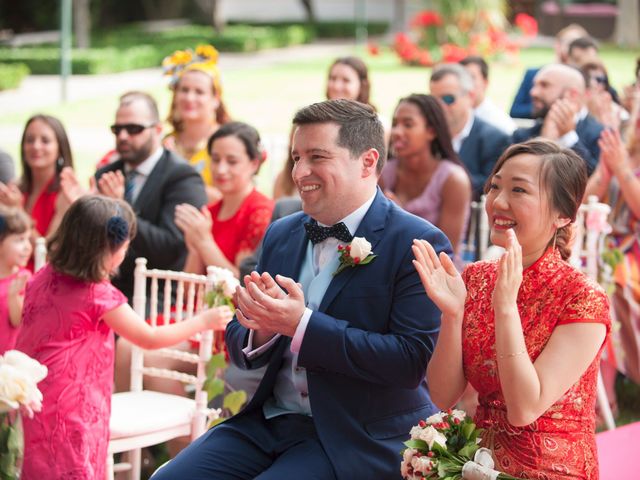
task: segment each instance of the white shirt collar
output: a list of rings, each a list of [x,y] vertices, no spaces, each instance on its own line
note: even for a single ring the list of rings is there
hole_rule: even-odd
[[[351,235],[354,235],[363,219],[373,202],[377,193],[377,188],[371,197],[362,205],[354,211],[345,217],[340,221],[344,223],[348,228]],[[321,224],[318,222],[319,226],[324,224]]]
[[[160,146],[155,152],[142,162],[134,168],[138,174],[140,174],[146,177],[149,176],[164,153],[164,149]],[[125,164],[125,173],[128,173],[132,168]]]
[[[470,112],[469,117],[464,127],[456,136],[452,138],[452,145],[456,153],[459,153],[463,142],[468,137],[473,126],[474,120],[474,116],[473,112]]]

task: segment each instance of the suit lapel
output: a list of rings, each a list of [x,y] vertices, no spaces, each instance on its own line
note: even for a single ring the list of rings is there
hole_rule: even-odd
[[[376,248],[383,234],[388,210],[390,206],[389,202],[378,187],[374,201],[363,219],[354,236],[357,237],[364,237],[372,246],[372,251],[376,253]],[[359,269],[368,268],[365,266],[356,266],[344,270],[333,278],[326,291],[319,308],[319,311],[325,312],[337,295],[347,284]]]
[[[298,280],[298,276],[307,249],[308,241],[303,225],[311,219],[304,214],[296,225],[291,230],[286,241],[286,246],[282,256],[283,262],[278,273],[284,276]]]

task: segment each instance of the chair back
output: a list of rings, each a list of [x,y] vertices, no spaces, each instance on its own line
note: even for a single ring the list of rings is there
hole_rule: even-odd
[[[164,323],[185,321],[205,307],[205,295],[213,287],[212,272],[205,275],[154,269],[148,270],[146,258],[137,258],[134,279],[133,309],[143,318],[147,318],[152,327],[156,327],[161,313]],[[193,339],[199,341],[199,350],[198,354],[172,348],[165,348],[154,350],[155,354],[197,365],[196,375],[162,368],[144,367],[145,351],[137,346],[132,346],[131,371],[131,392],[138,392],[143,390],[143,379],[144,375],[180,381],[195,388],[196,411],[193,418],[192,431],[192,439],[198,438],[205,431],[208,416],[214,411],[207,408],[207,392],[202,388],[206,378],[206,366],[212,355],[213,330],[207,330],[196,335]],[[163,297],[161,306],[158,299],[159,286],[163,282]]]
[[[599,276],[599,272],[602,265],[601,254],[604,249],[605,236],[612,231],[607,219],[611,209],[609,205],[598,202],[597,196],[589,196],[587,203],[580,206],[575,222],[574,239],[571,255],[569,261],[574,267],[579,269],[596,282],[603,280]]]
[[[478,201],[471,202],[469,220],[466,239],[461,249],[461,255],[464,262],[467,263],[484,259],[487,251],[490,232],[489,221],[486,212],[486,195],[482,195]]]
[[[35,242],[34,255],[34,272],[38,271],[45,265],[46,261],[47,252],[46,243],[46,239],[43,237],[38,237]]]

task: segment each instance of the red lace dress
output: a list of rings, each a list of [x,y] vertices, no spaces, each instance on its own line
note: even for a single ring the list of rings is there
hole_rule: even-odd
[[[486,429],[482,444],[492,449],[496,458],[496,469],[517,477],[543,480],[578,479],[598,480],[598,465],[595,438],[595,412],[596,386],[601,350],[583,375],[555,404],[533,423],[524,427],[513,427],[507,420],[506,407],[499,380],[496,361],[494,315],[491,301],[497,274],[497,261],[470,264],[463,274],[468,293],[465,305],[463,328],[463,364],[466,377],[479,394],[479,405],[475,420],[479,427]],[[534,361],[544,348],[556,326],[580,322],[605,324],[610,329],[608,298],[602,289],[561,259],[559,251],[550,249],[537,261],[525,270],[517,301],[529,357]]]

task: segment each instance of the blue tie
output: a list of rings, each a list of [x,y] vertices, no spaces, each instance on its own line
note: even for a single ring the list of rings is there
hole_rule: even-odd
[[[127,203],[132,204],[133,202],[133,195],[135,188],[135,179],[138,174],[137,170],[130,170],[125,176],[125,185],[124,198]]]

